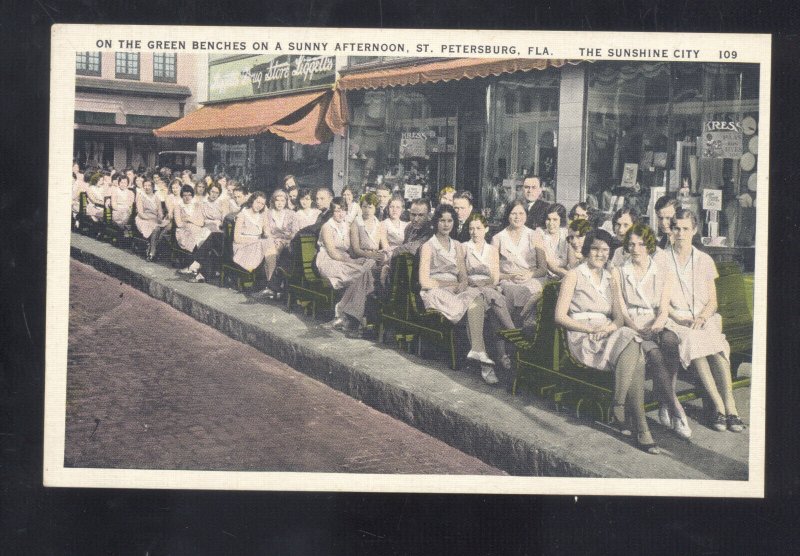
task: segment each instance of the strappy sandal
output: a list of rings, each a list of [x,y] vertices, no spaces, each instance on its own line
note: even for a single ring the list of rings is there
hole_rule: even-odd
[[[653,439],[651,434],[649,431],[637,433],[637,447],[641,450],[649,454],[653,455],[657,455],[661,453],[660,449]]]
[[[626,423],[624,415],[624,405],[616,405],[611,408],[610,420],[608,424],[620,434],[624,436],[631,436],[632,432],[628,424]]]

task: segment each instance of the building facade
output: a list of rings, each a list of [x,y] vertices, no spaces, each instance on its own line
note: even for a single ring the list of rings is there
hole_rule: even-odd
[[[78,52],[76,56],[76,90],[74,132],[74,159],[82,165],[111,165],[119,169],[130,166],[137,169],[152,168],[158,164],[158,153],[167,150],[196,150],[195,142],[156,139],[152,131],[178,119],[195,109],[197,104],[195,93],[198,87],[198,58],[192,54],[132,52]]]

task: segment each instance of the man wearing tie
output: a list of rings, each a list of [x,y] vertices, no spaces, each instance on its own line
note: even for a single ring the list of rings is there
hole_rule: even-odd
[[[526,202],[527,217],[526,220],[526,226],[531,229],[535,229],[539,227],[543,227],[546,216],[549,203],[540,199],[542,191],[540,178],[537,176],[532,176],[524,179],[523,184],[523,195]]]
[[[473,212],[473,199],[472,194],[468,191],[458,191],[453,198],[453,206],[457,214],[457,221],[451,230],[450,237],[461,243],[469,241],[470,237],[468,227],[466,223],[469,217]]]

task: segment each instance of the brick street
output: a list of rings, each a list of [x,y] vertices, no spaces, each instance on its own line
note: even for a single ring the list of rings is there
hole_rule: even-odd
[[[504,473],[301,373],[251,347],[244,345],[115,279],[73,260],[71,266],[65,467],[105,468],[389,473],[498,474]]]

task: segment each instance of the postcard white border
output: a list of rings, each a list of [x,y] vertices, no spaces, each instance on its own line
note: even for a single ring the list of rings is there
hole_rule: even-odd
[[[766,329],[769,162],[771,43],[770,35],[740,34],[648,33],[458,30],[206,27],[83,25],[53,25],[52,31],[51,68],[46,324],[44,451],[44,486],[71,487],[237,490],[480,493],[525,494],[744,497],[763,497],[764,493]],[[167,38],[191,42],[195,40],[243,41],[246,45],[292,41],[333,43],[346,41],[409,44],[429,44],[433,51],[422,56],[488,58],[499,56],[438,52],[442,44],[485,45],[517,45],[519,58],[588,59],[634,59],[588,56],[578,48],[582,45],[610,48],[636,48],[699,51],[690,61],[760,63],[759,118],[759,157],[754,304],[753,371],[750,406],[749,480],[745,481],[466,476],[440,475],[396,475],[100,469],[64,468],[70,235],[70,221],[71,189],[65,173],[72,161],[75,90],[75,52],[120,49],[117,39],[140,40],[142,47],[134,50],[148,51],[147,41]],[[548,46],[547,56],[529,55],[527,48]],[[329,48],[323,52],[332,55],[370,55],[365,52],[335,52]],[[736,60],[720,59],[720,52],[736,50]],[[111,48],[98,48],[97,40],[115,40]],[[259,50],[258,53],[283,54],[287,51]],[[299,54],[323,53],[317,50],[293,52]],[[418,57],[417,52],[405,52],[410,57]],[[654,60],[648,57],[636,57],[640,61]],[[243,54],[257,52],[249,48]],[[180,52],[200,52],[189,49]]]

